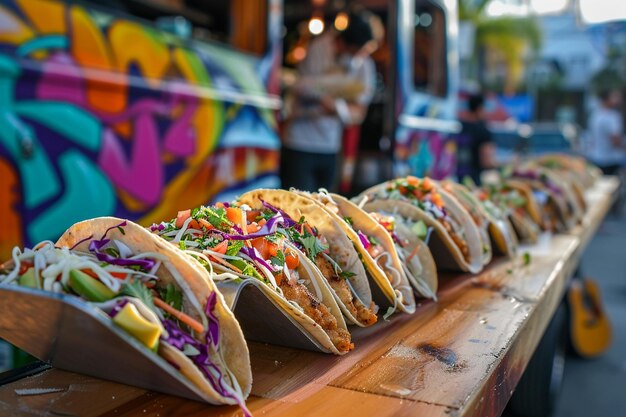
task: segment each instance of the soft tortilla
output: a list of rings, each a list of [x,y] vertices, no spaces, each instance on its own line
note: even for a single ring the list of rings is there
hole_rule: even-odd
[[[261,207],[261,201],[265,201],[283,210],[293,219],[300,219],[303,215],[311,226],[316,227],[321,235],[328,241],[330,256],[338,263],[342,270],[354,272],[354,276],[347,278],[359,298],[365,306],[370,306],[372,302],[372,296],[364,267],[357,252],[339,224],[321,207],[314,201],[310,199],[289,191],[276,189],[259,189],[245,193],[239,197],[239,202],[254,208]],[[354,324],[363,325],[345,306],[333,291],[337,301],[348,321]]]
[[[217,362],[222,359],[224,363],[215,363],[223,372],[226,367],[236,380],[246,398],[251,391],[252,377],[248,348],[241,329],[233,314],[227,307],[222,295],[217,289],[211,277],[197,262],[193,262],[180,250],[137,224],[127,221],[123,234],[116,228],[108,231],[107,238],[120,240],[136,253],[156,252],[166,256],[179,274],[177,278],[165,268],[159,268],[159,281],[165,285],[171,283],[178,287],[185,295],[183,309],[186,314],[200,321],[209,295],[213,292],[217,292],[217,300],[214,312],[219,321],[220,327],[219,355],[211,358]],[[178,365],[181,373],[199,387],[208,402],[215,404],[238,404],[235,400],[217,393],[205,377],[197,368],[193,362],[181,352],[162,342],[160,352],[165,358]],[[119,224],[125,220],[112,217],[101,217],[76,223],[65,232],[57,242],[57,246],[73,247],[82,240],[90,236],[98,237],[103,235],[108,229]],[[76,245],[76,250],[88,252],[88,242],[83,242]],[[203,340],[204,334],[198,336],[198,340]]]
[[[416,310],[415,298],[412,291],[407,277],[403,270],[402,266],[391,237],[381,225],[364,211],[346,198],[336,194],[312,193],[301,193],[301,195],[309,196],[322,205],[326,210],[341,226],[361,256],[366,266],[366,270],[372,277],[378,286],[392,304],[396,304],[396,300],[402,300],[398,307],[401,311],[411,314]],[[377,240],[383,251],[388,258],[388,263],[380,266],[363,246],[357,233],[349,224],[344,221],[343,217],[350,217],[355,229],[360,230]],[[339,214],[333,212],[332,205],[337,207]],[[395,280],[396,286],[391,285]],[[399,295],[395,294],[397,289]]]
[[[398,213],[403,217],[414,221],[423,220],[427,226],[433,227],[436,233],[431,240],[429,246],[439,268],[464,271],[465,272],[478,273],[483,269],[481,242],[478,229],[473,222],[469,214],[453,196],[443,190],[438,186],[436,191],[441,194],[450,217],[461,225],[465,233],[465,238],[469,252],[469,262],[465,260],[464,256],[440,222],[424,211],[407,200],[403,199],[388,199],[386,190],[387,181],[365,190],[357,199],[367,197],[369,201],[381,202],[379,209],[387,212]]]

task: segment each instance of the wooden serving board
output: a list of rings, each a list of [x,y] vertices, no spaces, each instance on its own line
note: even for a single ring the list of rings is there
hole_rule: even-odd
[[[356,349],[349,354],[341,357],[254,343],[250,344],[254,380],[252,394],[246,403],[255,416],[409,416],[496,416],[501,414],[563,296],[569,278],[577,265],[580,254],[595,233],[613,202],[618,182],[613,178],[603,178],[587,195],[589,210],[582,225],[568,234],[552,236],[543,235],[537,245],[521,248],[519,259],[496,259],[479,275],[442,275],[438,302],[422,302],[414,315],[397,315],[368,329],[355,329],[353,333]],[[54,369],[0,387],[0,415],[29,416],[234,416],[243,414],[235,407],[217,407]],[[28,395],[34,389],[58,389],[48,394]],[[522,255],[525,251],[531,254],[531,262],[525,266]]]

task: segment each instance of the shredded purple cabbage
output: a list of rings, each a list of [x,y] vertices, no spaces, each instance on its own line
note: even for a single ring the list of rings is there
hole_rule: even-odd
[[[245,235],[241,234],[229,234],[222,232],[216,231],[226,239],[231,240],[248,240],[256,238],[270,235],[276,233],[277,228],[281,225],[284,225],[284,218],[280,213],[269,219],[263,227],[254,233]]]
[[[364,248],[367,249],[371,246],[371,244],[366,236],[359,230],[358,229],[357,233],[361,243]]]
[[[280,209],[261,199],[260,202],[261,200],[262,205],[273,212],[281,214],[283,216],[284,222],[283,220],[284,227],[288,228],[293,226],[297,224],[297,222],[292,219],[286,212]]]
[[[157,231],[162,231],[166,228],[165,227],[163,223],[158,223],[160,224],[153,224],[149,227],[150,231],[154,232]]]
[[[128,300],[126,299],[122,299],[118,301],[116,305],[111,311],[107,313],[109,317],[113,318],[128,304]]]
[[[260,253],[253,247],[242,247],[241,252],[250,257],[253,261],[257,262],[272,272],[276,272],[276,268],[274,267],[261,257]]]
[[[207,344],[211,343],[213,346],[217,347],[219,343],[219,323],[217,318],[214,312],[217,301],[217,294],[214,290],[210,295],[207,300],[207,304],[205,308],[205,312],[207,316],[208,320],[208,330],[206,334],[206,338]]]
[[[152,269],[155,265],[155,261],[151,259],[147,258],[141,259],[135,259],[117,258],[102,252],[95,252],[97,259],[103,262],[113,265],[124,266],[128,266],[130,267],[135,266],[139,267],[143,270],[148,271]]]
[[[148,258],[142,259],[135,259],[117,258],[102,251],[112,241],[106,238],[107,233],[114,229],[126,226],[128,221],[124,221],[119,224],[108,228],[100,239],[93,239],[90,243],[88,248],[90,252],[94,253],[98,260],[112,265],[125,266],[130,266],[128,267],[136,266],[141,268],[146,271],[152,270],[156,262],[153,260]],[[79,242],[78,244],[83,242],[92,237],[92,236]]]
[[[91,235],[79,241],[73,245],[70,249],[71,250],[73,250],[81,244],[87,241],[88,241],[93,238],[93,235]]]
[[[165,319],[162,323],[168,333],[168,337],[165,341],[179,350],[184,352],[184,346],[188,344],[197,350],[200,354],[188,357],[198,368],[205,376],[212,387],[215,391],[224,397],[234,399],[241,408],[245,417],[252,417],[242,398],[239,398],[232,394],[225,386],[223,374],[217,365],[211,362],[207,345],[210,343],[217,348],[219,337],[219,323],[217,318],[214,314],[214,310],[217,300],[216,292],[212,292],[207,300],[207,305],[205,311],[209,320],[209,329],[206,335],[206,344],[202,343],[184,331],[177,325],[173,321]]]

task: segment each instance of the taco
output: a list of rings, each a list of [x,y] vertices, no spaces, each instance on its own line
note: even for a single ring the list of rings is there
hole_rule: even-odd
[[[415,222],[403,218],[396,213],[387,212],[385,207],[381,209],[380,205],[384,203],[379,200],[365,202],[361,208],[366,212],[384,228],[391,238],[403,270],[409,281],[417,293],[423,297],[435,300],[438,286],[437,271],[434,259],[425,241],[428,237],[430,231],[423,221],[419,220]]]
[[[331,290],[317,269],[298,248],[285,231],[297,223],[279,213],[263,214],[225,203],[218,203],[213,206],[205,206],[179,212],[177,218],[151,226],[152,232],[183,249],[207,269],[222,272],[217,277],[228,279],[251,279],[261,284],[256,286],[280,308],[301,325],[303,329],[327,351],[336,354],[344,354],[354,348],[340,309],[335,300]]]
[[[583,190],[587,189],[593,186],[596,180],[602,176],[602,172],[596,167],[591,164],[582,157],[576,156],[569,154],[560,154],[559,153],[542,155],[534,158],[532,162],[543,167],[572,177],[577,186]]]
[[[329,284],[338,303],[348,322],[361,326],[369,326],[377,322],[377,307],[372,300],[372,295],[364,267],[358,253],[338,222],[318,204],[312,200],[289,191],[281,190],[260,189],[246,193],[239,197],[239,203],[254,211],[259,210],[265,214],[280,213],[289,218],[294,225],[285,231],[301,248],[308,258],[313,261]]]
[[[493,250],[502,255],[512,257],[516,255],[518,247],[518,240],[512,225],[504,209],[495,204],[489,197],[488,193],[484,189],[476,188],[471,191],[475,198],[480,202],[489,221],[489,234],[491,238]]]
[[[515,180],[527,183],[531,188],[536,201],[542,206],[542,211],[545,217],[545,221],[550,230],[563,232],[570,229],[582,220],[583,213],[575,197],[574,193],[568,184],[546,169],[529,165],[524,165],[513,170],[512,176]]]
[[[442,189],[458,198],[456,199],[470,215],[471,219],[478,229],[482,251],[482,259],[483,265],[487,265],[491,261],[492,255],[492,248],[489,234],[490,222],[489,218],[482,205],[469,189],[463,185],[447,180],[440,182]]]
[[[122,330],[121,334],[135,339],[145,346],[145,355],[158,355],[194,384],[207,402],[215,404],[239,404],[248,416],[244,401],[250,392],[252,379],[248,349],[238,324],[209,275],[197,265],[188,261],[183,253],[134,223],[116,218],[103,217],[77,223],[67,230],[56,243],[48,241],[25,250],[14,249],[12,262],[4,265],[4,272],[0,273],[0,285],[5,286],[15,284],[40,290],[45,294],[54,293],[75,296],[100,308],[103,315]]]
[[[479,233],[469,214],[452,195],[440,189],[434,181],[428,178],[421,179],[411,176],[391,180],[373,187],[363,192],[357,199],[365,198],[369,201],[380,200],[385,201],[380,207],[388,212],[399,213],[403,218],[413,221],[422,220],[428,227],[432,227],[435,232],[429,243],[431,251],[439,268],[460,270],[475,273],[479,272],[483,266],[483,256]]]
[[[374,219],[353,203],[340,195],[328,193],[324,189],[316,193],[297,192],[301,195],[311,198],[320,204],[341,226],[361,257],[367,273],[382,292],[392,307],[386,315],[397,309],[406,313],[412,314],[416,308],[414,295],[395,248],[394,243],[389,233]]]
[[[542,218],[539,209],[532,193],[532,189],[526,184],[513,181],[506,181],[495,184],[488,184],[483,186],[482,190],[485,194],[484,199],[492,202],[498,207],[507,215],[519,241],[523,243],[536,243],[541,232]]]

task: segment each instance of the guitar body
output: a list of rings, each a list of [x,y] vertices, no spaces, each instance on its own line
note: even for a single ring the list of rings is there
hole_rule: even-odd
[[[596,282],[590,279],[574,279],[568,291],[568,300],[570,308],[570,334],[571,342],[576,353],[585,358],[590,358],[598,356],[607,350],[611,343],[612,339],[612,331],[610,323],[603,309],[599,287]]]

